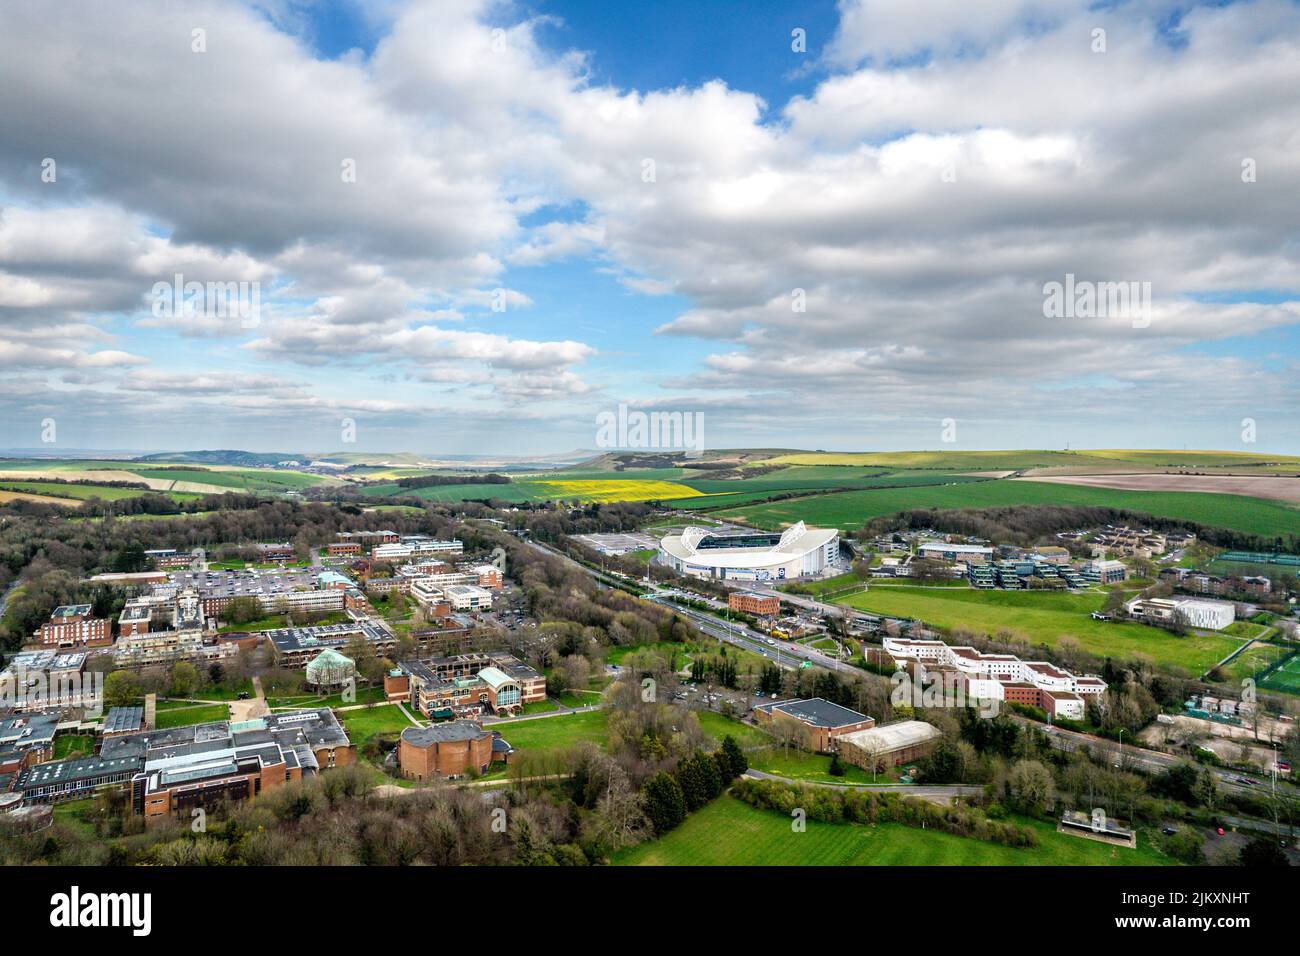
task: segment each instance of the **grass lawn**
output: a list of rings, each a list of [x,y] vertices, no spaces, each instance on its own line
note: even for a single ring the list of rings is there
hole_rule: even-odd
[[[251,695],[253,691],[252,680],[243,680],[237,684],[218,684],[208,685],[195,690],[191,696],[195,699],[204,700],[224,701],[237,700],[240,693],[247,693]],[[159,700],[159,707],[164,703]]]
[[[531,715],[543,713],[553,712],[559,709],[558,705],[548,698],[541,701],[536,701],[525,704],[522,709],[523,715]]]
[[[1119,866],[1170,865],[1171,861],[1140,838],[1137,849],[1121,848],[1058,833],[1049,823],[1029,822],[1040,842],[1035,848],[1013,848],[969,838],[893,824],[868,825],[808,822],[806,832],[793,833],[789,819],[775,812],[756,809],[726,794],[687,818],[680,827],[660,838],[616,854],[612,862],[617,865],[855,865],[880,866],[941,865],[952,866],[993,865],[1029,866],[1078,865]]]
[[[996,480],[954,484],[841,492],[746,506],[713,512],[715,517],[744,520],[758,527],[776,529],[804,519],[810,526],[856,530],[869,519],[913,509],[979,509],[1018,505],[1053,504],[1119,508],[1270,537],[1280,534],[1300,534],[1300,508],[1277,501],[1221,493],[1131,491],[1042,482]]]
[[[69,827],[77,831],[84,837],[94,836],[94,824],[90,817],[94,810],[96,801],[92,798],[68,801],[54,804],[53,812],[55,822]]]
[[[574,690],[567,690],[557,695],[557,699],[566,707],[579,708],[600,704],[602,697],[601,691],[594,690],[576,689]]]
[[[1162,664],[1181,667],[1191,673],[1201,673],[1241,644],[1229,636],[1190,634],[1184,638],[1151,626],[1128,622],[1118,623],[1093,620],[1089,613],[1102,607],[1106,596],[1099,592],[1078,593],[960,589],[932,589],[898,586],[849,595],[841,602],[856,608],[891,615],[916,618],[942,628],[963,628],[995,636],[1000,631],[1009,631],[1035,644],[1055,645],[1062,637],[1072,637],[1086,651],[1099,656],[1121,657],[1139,652]]]
[[[873,776],[860,768],[846,763],[842,763],[845,773],[840,777],[832,776],[829,772],[831,758],[827,755],[815,754],[793,748],[770,746],[757,751],[747,751],[746,756],[751,768],[799,781],[841,784],[887,784],[896,782],[899,775],[898,768],[889,768]]]
[[[76,757],[88,756],[93,753],[95,738],[94,734],[63,734],[55,738],[54,745],[54,759],[59,760]]]
[[[224,704],[205,704],[186,707],[180,707],[161,709],[156,712],[156,728],[161,729],[220,721],[229,719],[229,707]]]
[[[499,722],[488,725],[489,729],[499,731],[514,748],[521,751],[534,750],[562,749],[584,741],[589,741],[603,747],[607,740],[606,713],[600,710],[533,719]]]
[[[1242,679],[1249,678],[1259,679],[1271,667],[1294,653],[1293,649],[1262,643],[1256,643],[1235,657],[1225,667],[1233,682],[1239,683]]]
[[[378,734],[398,734],[408,727],[414,726],[397,705],[391,704],[351,711],[342,711],[337,714],[353,744],[359,748],[372,737]]]
[[[726,735],[732,736],[741,748],[766,745],[772,741],[770,737],[763,729],[732,719],[713,711],[702,710],[695,712],[702,729],[717,740],[719,746]]]
[[[647,644],[613,646],[609,648],[606,660],[608,664],[621,665],[628,655],[652,649],[670,660],[676,653],[678,666],[683,665],[688,658],[691,646],[685,643],[661,641]]]
[[[267,705],[272,708],[314,709],[325,707],[335,708],[384,702],[387,698],[382,686],[357,688],[354,701],[344,701],[341,692],[326,696],[321,696],[306,694],[267,697]]]

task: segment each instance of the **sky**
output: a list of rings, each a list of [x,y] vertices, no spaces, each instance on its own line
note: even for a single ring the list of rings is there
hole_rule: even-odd
[[[1290,0],[1196,3],[1183,0],[946,0],[625,4],[473,0],[61,3],[11,1],[0,20],[0,448],[409,452],[427,455],[542,455],[600,447],[600,417],[619,409],[698,416],[707,446],[830,449],[1191,448],[1300,454],[1296,395],[1300,302],[1300,5]]]

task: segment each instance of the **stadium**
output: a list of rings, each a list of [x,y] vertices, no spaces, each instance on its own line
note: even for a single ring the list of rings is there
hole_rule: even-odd
[[[688,527],[679,535],[667,535],[660,542],[657,562],[686,575],[729,580],[750,581],[778,580],[818,575],[835,562],[839,554],[838,530],[809,528],[801,521],[782,532],[743,531],[721,533],[698,527]]]

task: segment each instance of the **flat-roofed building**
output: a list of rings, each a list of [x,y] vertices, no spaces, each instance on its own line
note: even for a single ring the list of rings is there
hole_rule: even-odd
[[[918,556],[926,559],[965,564],[982,564],[991,561],[993,556],[993,548],[979,545],[953,543],[938,541],[929,541],[921,544],[918,548]]]
[[[52,759],[54,755],[54,742],[60,717],[59,711],[9,715],[0,719],[0,754],[7,751],[24,752],[30,755],[29,763],[41,763]]]
[[[48,622],[42,625],[36,636],[36,642],[44,646],[65,647],[69,648],[107,645],[112,643],[111,623],[108,619],[93,617],[91,604],[61,606],[55,609]]]
[[[402,776],[414,780],[457,779],[471,772],[483,773],[488,770],[493,758],[493,733],[475,722],[467,720],[455,720],[445,723],[436,723],[423,728],[409,727],[404,729],[399,740],[398,761]]]
[[[1080,676],[1044,661],[1024,661],[1013,655],[983,653],[972,647],[948,645],[941,641],[921,641],[885,636],[882,649],[895,663],[920,665],[920,670],[913,668],[914,676],[923,681],[927,675],[926,668],[935,668],[957,674],[967,695],[982,700],[1002,700],[1008,703],[1037,707],[1056,717],[1083,719],[1087,699],[1101,698],[1108,687],[1097,675]]]
[[[376,656],[386,656],[396,645],[396,636],[386,623],[376,618],[361,618],[337,624],[278,629],[264,632],[271,645],[278,664],[288,668],[304,668],[325,649],[341,650],[358,641],[365,643]]]
[[[113,707],[106,714],[102,724],[101,731],[102,736],[109,737],[141,732],[145,729],[145,707],[128,706],[130,707]]]
[[[443,592],[453,611],[463,612],[490,609],[493,604],[493,595],[491,591],[476,585],[462,584],[456,584],[443,587]]]
[[[852,732],[841,736],[838,741],[840,756],[847,762],[871,772],[882,766],[897,766],[917,760],[926,755],[942,735],[936,728],[922,721],[906,720]]]
[[[743,590],[730,592],[728,596],[728,605],[730,609],[758,617],[774,617],[780,614],[780,600],[778,596],[773,594],[764,594],[752,591]]]
[[[137,761],[131,780],[131,800],[134,811],[148,818],[187,816],[191,808],[209,806],[224,799],[238,800],[251,799],[265,791],[337,766],[355,762],[355,749],[331,709],[323,709],[271,714],[264,717],[240,722],[223,721],[105,738],[101,746],[101,758]]]
[[[22,793],[24,803],[54,803],[91,796],[101,788],[126,785],[138,773],[143,765],[142,757],[135,755],[113,757],[93,756],[43,763],[27,768],[19,773],[14,789]]]
[[[790,727],[797,727],[803,735],[807,749],[820,753],[836,752],[838,738],[855,731],[868,729],[876,724],[873,718],[820,698],[763,704],[755,708],[755,717],[758,722],[774,726],[784,723]]]
[[[546,700],[546,679],[544,674],[507,653],[492,654],[471,654],[402,661],[385,679],[386,696],[391,700],[404,700],[429,718],[476,716],[484,713],[506,714],[518,713],[525,705]]]
[[[73,709],[96,710],[102,706],[103,675],[87,673],[85,666],[90,654],[85,651],[61,651],[43,649],[15,652],[0,675],[0,708],[23,713],[48,710]]]

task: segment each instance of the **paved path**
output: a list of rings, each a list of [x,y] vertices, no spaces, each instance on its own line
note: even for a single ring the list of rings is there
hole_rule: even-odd
[[[229,702],[230,714],[231,721],[238,722],[267,716],[270,712],[264,694],[260,678],[255,676],[252,680],[254,695],[250,700],[235,700]]]

